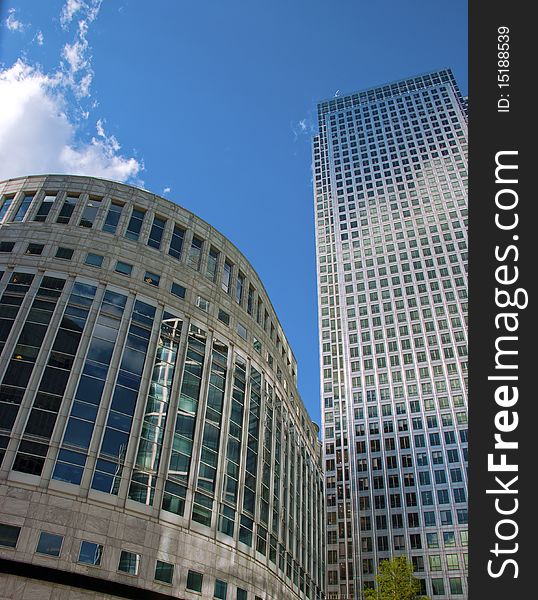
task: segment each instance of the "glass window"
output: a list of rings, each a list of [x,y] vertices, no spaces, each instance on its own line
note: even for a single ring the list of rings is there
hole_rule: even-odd
[[[462,581],[460,577],[455,577],[453,578],[449,578],[449,580],[450,590],[451,594],[462,595],[463,593]]]
[[[230,322],[230,315],[226,312],[223,310],[219,308],[218,317],[219,321],[223,322],[225,325],[229,326]]]
[[[79,198],[78,196],[67,196],[64,201],[56,222],[63,224],[68,224],[72,215]]]
[[[247,328],[242,325],[241,323],[237,323],[237,332],[242,338],[246,340],[247,338]]]
[[[140,563],[140,555],[135,553],[122,550],[120,556],[118,567],[118,571],[124,572],[133,575],[138,575]]]
[[[175,258],[180,259],[185,234],[185,230],[176,225],[175,224],[169,248],[169,254]]]
[[[447,565],[449,570],[459,570],[459,562],[458,555],[456,554],[448,554],[446,555]]]
[[[103,265],[104,256],[92,253],[88,253],[85,260],[85,264],[99,268]]]
[[[36,550],[37,553],[43,554],[56,557],[60,555],[61,548],[63,540],[63,536],[46,532],[41,532]]]
[[[0,524],[0,546],[6,547],[15,548],[17,543],[21,528],[16,526],[4,524]]]
[[[432,579],[432,585],[433,595],[436,596],[441,595],[441,596],[445,594],[444,580],[442,579]]]
[[[158,287],[159,285],[160,280],[160,276],[156,274],[146,271],[145,275],[144,276],[144,281],[150,285]]]
[[[101,198],[92,198],[90,197],[85,206],[79,224],[79,226],[88,228],[92,227],[99,209],[101,205]]]
[[[201,296],[197,296],[196,306],[202,310],[206,312],[210,311],[209,310],[209,301],[204,298]]]
[[[154,579],[157,581],[169,584],[172,584],[173,578],[174,566],[175,565],[158,560],[157,559],[156,563]]]
[[[121,261],[117,261],[115,268],[115,271],[122,274],[129,276],[131,275],[133,267],[133,265]]]
[[[5,197],[0,208],[0,222],[2,222],[5,217],[5,216],[13,202],[14,197]]]
[[[24,253],[31,255],[41,255],[43,251],[44,247],[44,245],[42,244],[30,243],[27,248],[26,252]]]
[[[130,220],[125,233],[125,237],[134,241],[138,240],[142,226],[145,214],[144,210],[133,208]]]
[[[248,598],[247,591],[240,588],[237,588],[236,600],[248,600]]]
[[[166,220],[155,216],[153,222],[150,232],[147,244],[149,246],[158,249],[160,249],[162,238],[164,231]]]
[[[187,582],[186,586],[187,590],[201,592],[202,590],[203,575],[197,572],[189,570],[187,577]]]
[[[240,271],[237,276],[235,296],[235,298],[238,304],[242,303],[243,296],[245,284],[245,277]]]
[[[7,253],[11,253],[15,245],[15,242],[0,242],[0,252]]]
[[[21,202],[17,211],[13,218],[13,222],[21,222],[24,218],[32,201],[34,197],[33,195],[26,195]]]
[[[173,282],[171,288],[171,293],[176,296],[180,298],[184,299],[186,294],[186,288],[178,283]]]
[[[227,582],[217,579],[215,581],[214,594],[214,598],[217,599],[222,600],[226,600],[227,594]]]
[[[231,276],[233,265],[227,261],[225,261],[222,276],[222,281],[221,285],[223,290],[227,293],[229,293],[230,289]]]
[[[81,543],[79,553],[78,562],[90,565],[97,566],[101,565],[101,561],[103,550],[103,545],[83,540]]]
[[[203,240],[197,236],[193,236],[187,259],[187,264],[191,267],[197,270],[199,269],[202,249],[203,245]]]
[[[75,249],[63,247],[58,247],[57,251],[56,252],[56,258],[64,259],[67,260],[71,260],[72,257]]]
[[[52,195],[47,194],[43,199],[37,212],[34,218],[34,221],[39,222],[44,222],[46,219],[49,213],[56,198],[56,194]]]
[[[215,248],[211,247],[209,251],[208,258],[206,273],[206,277],[214,282],[216,280],[217,268],[218,264],[219,252]]]
[[[118,224],[122,213],[123,205],[115,202],[111,202],[102,230],[105,232],[115,234],[117,229]]]

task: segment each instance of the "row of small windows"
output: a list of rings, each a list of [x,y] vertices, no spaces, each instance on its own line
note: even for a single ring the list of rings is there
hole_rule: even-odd
[[[288,363],[294,379],[297,373],[288,356],[289,352],[271,320],[269,313],[256,291],[247,281],[246,275],[236,268],[229,259],[225,258],[223,263],[220,284],[223,291],[232,296],[239,305],[244,307],[249,315],[263,328],[275,343]],[[204,239],[194,234],[189,247],[185,251],[184,246],[187,230],[174,223],[167,254],[179,260],[185,260],[186,264],[197,270],[201,270],[203,259],[203,250],[206,244]],[[144,209],[133,206],[125,231],[124,236],[133,241],[139,241],[146,213]],[[116,201],[111,201],[102,226],[102,232],[116,234],[125,205]],[[80,227],[92,228],[96,221],[103,198],[89,196],[78,223]],[[160,250],[163,242],[167,219],[155,215],[146,241],[148,246]],[[82,196],[68,193],[56,218],[56,223],[70,224],[73,213]],[[205,276],[216,284],[219,269],[220,253],[215,247],[210,246],[207,252],[207,261],[205,267]],[[58,195],[47,193],[42,199],[32,221],[45,222]],[[11,222],[22,222],[26,217],[35,195],[25,194],[17,210],[11,218]],[[0,209],[0,224],[4,221],[15,199],[15,195],[4,197]],[[158,285],[158,275],[150,273],[144,279],[152,285]],[[101,266],[103,258],[96,255],[89,259],[92,266]],[[128,266],[120,265],[125,270],[130,270]]]
[[[373,540],[377,542],[376,546],[378,551],[383,552],[387,552],[393,549],[397,551],[406,549],[405,535],[397,534],[392,537],[392,544],[389,543],[389,536],[384,535],[376,536],[377,539],[370,536],[361,536],[361,549],[362,553],[370,553],[374,551],[374,545]],[[448,570],[461,570],[462,566],[460,562],[458,554],[445,554]],[[412,550],[422,550],[422,541],[421,534],[415,533],[409,535],[408,547]],[[449,553],[451,548],[456,548],[457,545],[454,531],[444,531],[443,535],[446,542],[445,547]],[[429,555],[430,571],[437,571],[442,570],[441,566],[440,555]],[[427,548],[439,548],[438,533],[427,534],[428,544],[431,543]],[[328,564],[336,564],[335,556],[337,550],[328,550]],[[463,547],[467,545],[467,531],[461,531],[462,543]],[[424,566],[421,560],[421,565],[414,571],[424,571]],[[466,557],[466,553],[463,553],[464,567],[467,568]],[[462,541],[465,535],[465,542]]]
[[[56,558],[60,557],[65,536],[41,530],[34,553]],[[88,566],[97,567],[101,566],[104,550],[104,545],[86,540],[81,540],[79,548],[77,562]],[[125,550],[121,550],[117,566],[117,572],[135,576],[139,575],[142,558],[140,554]],[[174,581],[175,565],[161,560],[155,560],[154,581],[160,583],[172,585]],[[21,527],[5,524],[0,524],[0,546],[15,549],[20,535]],[[202,592],[204,574],[189,569],[187,574],[185,590],[195,592]],[[213,598],[220,600],[226,600],[232,597],[228,593],[228,582],[216,578],[214,584]],[[236,588],[235,600],[248,600],[249,595],[247,591],[240,588]],[[254,600],[261,600],[257,595]]]

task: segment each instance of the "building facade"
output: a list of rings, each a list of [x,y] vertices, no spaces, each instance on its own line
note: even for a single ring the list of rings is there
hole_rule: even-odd
[[[180,206],[134,187],[93,178],[52,175],[16,179],[0,182],[0,450],[0,597],[5,598],[202,598],[238,600],[324,599],[323,481],[318,428],[310,419],[296,389],[297,365],[262,283],[243,255],[218,231]]]
[[[327,537],[327,597],[331,599],[359,599],[363,588],[373,586],[378,561],[397,555],[408,555],[425,594],[435,599],[460,599],[466,597],[467,545],[467,271],[467,132],[466,103],[450,70],[443,70],[322,102],[318,106],[319,133],[313,139],[313,173],[315,204],[320,336],[323,456],[326,473]]]

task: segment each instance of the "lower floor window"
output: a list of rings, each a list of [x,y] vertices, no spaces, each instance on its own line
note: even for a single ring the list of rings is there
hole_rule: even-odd
[[[227,583],[221,580],[217,579],[216,579],[215,583],[214,594],[214,598],[220,600],[226,600],[227,594]]]
[[[57,557],[60,555],[61,548],[63,541],[63,536],[46,532],[41,532],[36,550],[37,553]]]
[[[158,560],[156,561],[155,574],[154,578],[156,582],[157,581],[169,584],[171,584],[173,579],[174,566],[175,565]]]
[[[203,575],[197,572],[188,570],[187,579],[187,584],[186,586],[187,590],[201,592],[202,590]]]
[[[140,561],[140,555],[135,553],[122,550],[121,553],[118,567],[118,571],[124,572],[133,575],[138,575],[139,571]]]

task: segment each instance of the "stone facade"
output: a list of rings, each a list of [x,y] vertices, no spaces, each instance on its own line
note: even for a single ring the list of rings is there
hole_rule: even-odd
[[[50,175],[14,179],[0,183],[0,442],[3,459],[0,474],[0,563],[2,598],[207,598],[246,599],[323,598],[323,485],[317,427],[310,419],[296,389],[297,365],[264,287],[250,264],[228,240],[204,221],[174,203],[130,186],[87,177]]]

